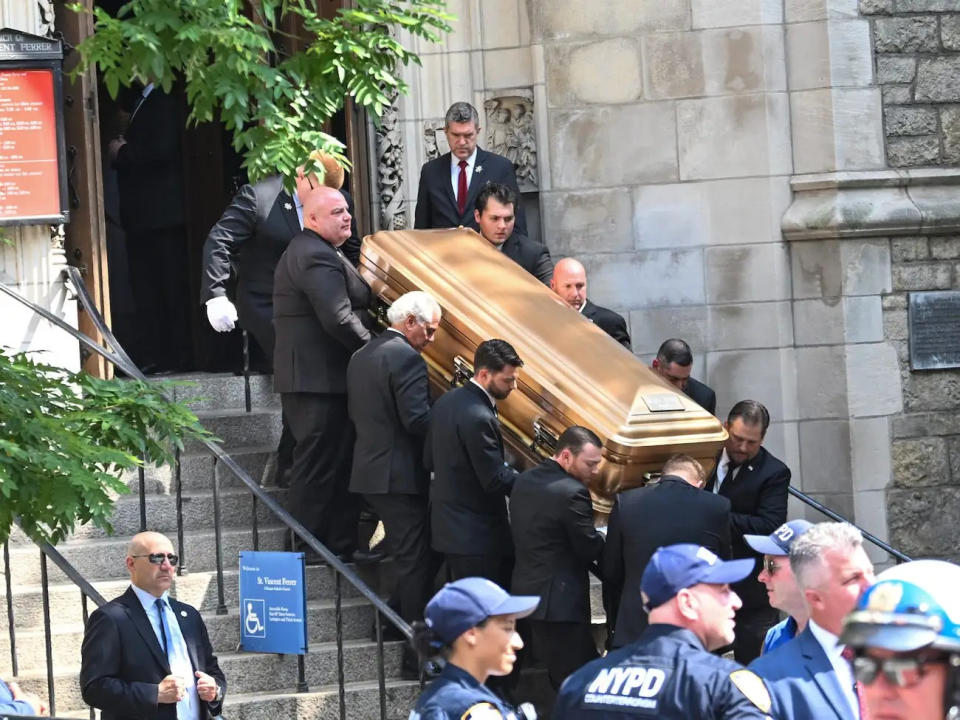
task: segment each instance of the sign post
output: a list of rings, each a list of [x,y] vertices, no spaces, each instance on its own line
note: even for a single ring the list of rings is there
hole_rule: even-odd
[[[62,81],[62,43],[58,41],[6,28],[0,31],[0,225],[57,224],[68,222],[66,157],[64,131]]]
[[[289,552],[266,552],[240,551],[240,604],[241,646],[244,651],[286,654],[306,654],[308,646],[306,619],[306,599],[304,554]]]

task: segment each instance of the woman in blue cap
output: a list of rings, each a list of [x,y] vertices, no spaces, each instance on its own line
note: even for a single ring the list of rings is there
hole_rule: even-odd
[[[532,613],[541,599],[536,596],[512,596],[494,583],[484,578],[470,577],[446,585],[427,603],[424,623],[414,623],[414,644],[422,657],[445,655],[446,664],[440,674],[423,692],[410,716],[411,720],[513,720],[518,717],[517,712],[483,684],[489,676],[505,676],[513,670],[517,652],[524,646],[516,628],[516,620]]]

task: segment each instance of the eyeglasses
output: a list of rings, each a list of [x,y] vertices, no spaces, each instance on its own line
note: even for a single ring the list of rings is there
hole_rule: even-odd
[[[764,564],[764,567],[769,576],[774,576],[778,572],[782,565],[778,565],[776,560],[771,559],[767,559]]]
[[[141,558],[146,557],[149,563],[156,565],[161,565],[166,559],[171,566],[177,566],[179,559],[179,555],[172,553],[159,553],[155,553],[136,555],[130,555],[134,558]]]
[[[929,665],[945,662],[945,657],[941,655],[932,656],[922,655],[907,657],[890,657],[881,659],[867,655],[858,655],[853,662],[853,669],[856,679],[865,684],[872,684],[881,673],[891,685],[899,687],[912,687],[919,683],[927,673]]]

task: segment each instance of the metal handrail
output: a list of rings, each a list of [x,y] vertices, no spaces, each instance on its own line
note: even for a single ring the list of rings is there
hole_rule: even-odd
[[[413,631],[409,624],[404,620],[358,576],[312,534],[241,468],[235,460],[218,446],[204,437],[198,440],[214,456],[213,477],[214,503],[218,506],[219,480],[216,470],[217,464],[223,464],[244,484],[253,496],[254,513],[259,502],[267,507],[293,535],[299,537],[307,547],[321,557],[335,573],[337,590],[338,624],[341,589],[340,577],[346,579],[375,609],[375,624],[378,648],[378,682],[383,690],[383,642],[380,619],[381,614],[408,640],[412,639]],[[78,268],[69,265],[61,272],[72,286],[82,306],[99,334],[111,349],[107,349],[63,320],[18,293],[1,281],[0,290],[78,340],[83,346],[108,360],[130,377],[147,382],[146,377],[132,361],[106,324],[89,294]],[[217,566],[219,601],[218,614],[227,613],[223,598],[223,568],[218,543]],[[299,680],[297,689],[306,690],[303,656],[299,656],[298,665]],[[339,682],[341,717],[344,716],[344,698],[343,677],[341,672]],[[342,661],[342,637],[337,633],[338,654]],[[145,477],[141,471],[139,478],[142,497]],[[79,579],[84,580],[74,569],[70,568]],[[100,605],[104,599],[96,595]],[[256,539],[256,520],[253,530]],[[181,491],[178,481],[178,497]],[[59,567],[64,568],[51,556]]]

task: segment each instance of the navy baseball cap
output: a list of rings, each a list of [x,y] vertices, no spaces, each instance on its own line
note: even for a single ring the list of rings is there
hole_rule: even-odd
[[[676,544],[657,549],[644,570],[641,580],[641,590],[645,609],[649,612],[674,597],[681,590],[700,583],[715,584],[727,584],[742,580],[749,576],[756,563],[752,558],[722,562],[710,549],[693,544]]]
[[[751,548],[761,554],[776,556],[788,556],[793,542],[813,526],[811,522],[801,519],[786,522],[769,535],[755,535],[745,534],[744,539]]]
[[[468,577],[444,585],[427,604],[425,612],[426,625],[445,643],[451,643],[465,631],[477,625],[490,616],[507,614],[525,617],[533,612],[539,603],[540,596],[512,596],[492,581],[478,577]]]

